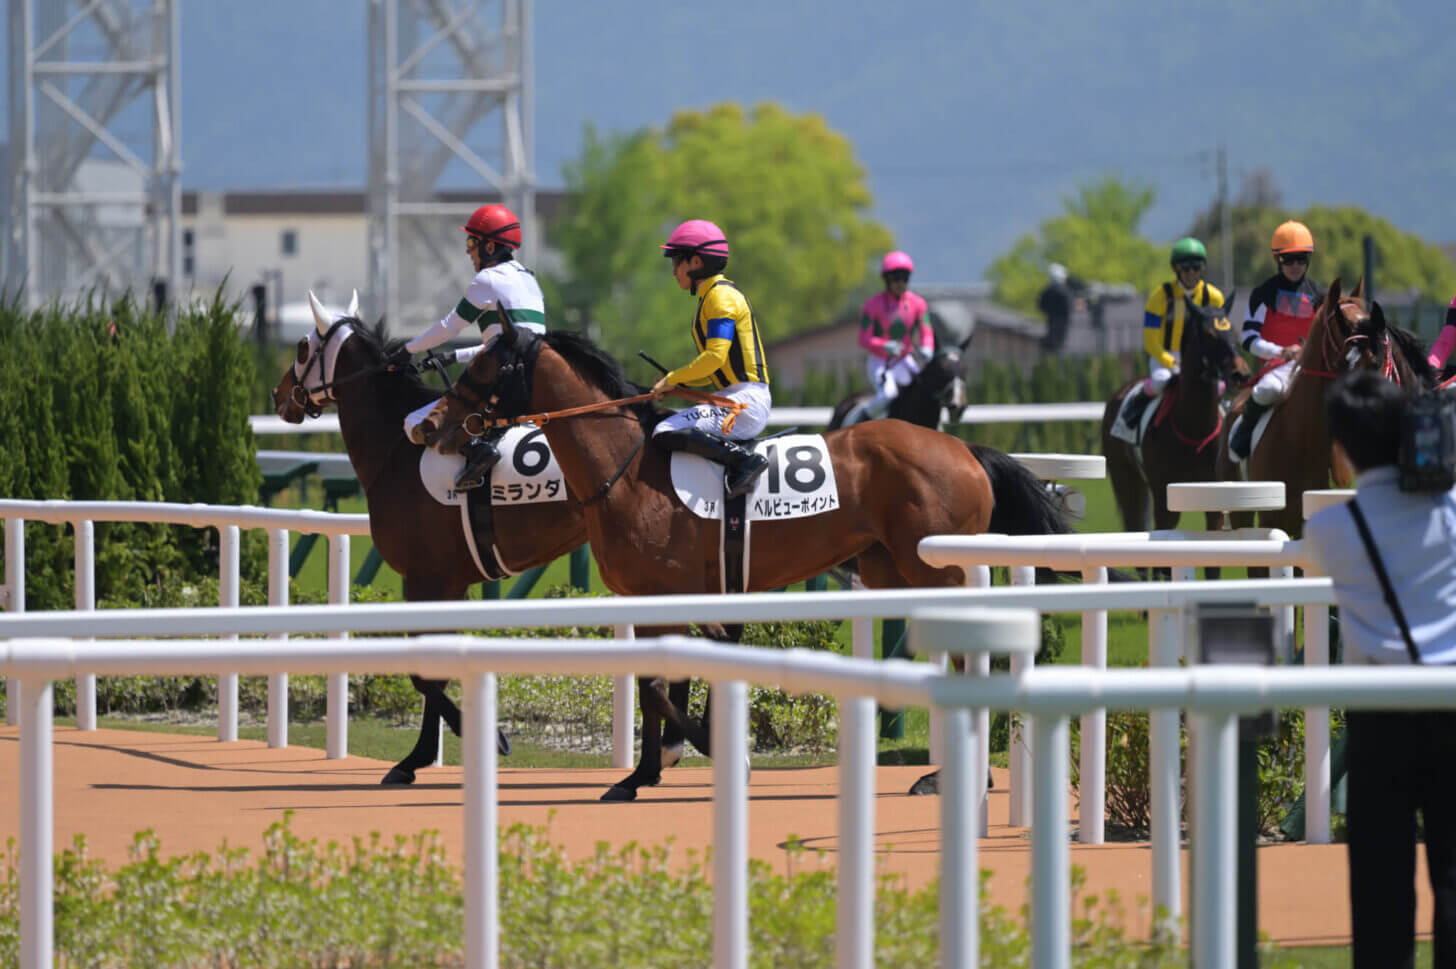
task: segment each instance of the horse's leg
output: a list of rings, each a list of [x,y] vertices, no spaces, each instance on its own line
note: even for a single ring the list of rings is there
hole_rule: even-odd
[[[1224,512],[1205,512],[1205,526],[1207,531],[1218,531],[1223,528],[1226,516]],[[1209,580],[1218,580],[1221,576],[1221,568],[1217,566],[1204,567],[1204,577]]]
[[[659,784],[661,778],[662,764],[662,732],[665,706],[670,704],[657,687],[658,680],[649,677],[638,677],[639,703],[642,716],[641,752],[638,764],[631,774],[616,783],[602,795],[601,801],[622,802],[636,800],[638,788]]]
[[[409,754],[387,772],[381,783],[388,785],[413,783],[419,769],[433,764],[440,747],[439,722],[442,717],[458,737],[461,731],[461,711],[445,692],[448,681],[425,679],[411,674],[411,683],[425,700],[420,734],[414,747]],[[425,580],[413,580],[406,576],[403,582],[406,601],[441,601],[463,598],[466,588]],[[501,753],[509,753],[509,742],[498,729],[497,746]]]
[[[686,734],[679,719],[669,717],[663,729],[661,759],[663,769],[674,766],[682,759]],[[685,715],[688,708],[691,685],[690,679],[670,682],[668,693],[669,703]]]

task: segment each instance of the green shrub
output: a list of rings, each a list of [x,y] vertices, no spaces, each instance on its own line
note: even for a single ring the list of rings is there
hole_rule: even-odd
[[[179,969],[192,966],[327,967],[460,966],[463,956],[464,908],[461,872],[448,863],[437,831],[386,840],[377,835],[324,844],[295,836],[286,820],[267,829],[261,854],[224,846],[213,852],[164,859],[158,837],[149,830],[136,835],[128,863],[113,870],[89,853],[83,836],[57,855],[55,874],[55,960],[57,967]],[[501,964],[569,969],[699,968],[712,950],[712,894],[706,857],[677,858],[672,844],[599,846],[590,857],[570,861],[541,828],[514,825],[502,833],[499,862]],[[749,862],[749,908],[752,967],[833,967],[836,881],[824,859],[791,842],[786,875],[759,859]],[[1175,944],[1130,942],[1116,896],[1086,897],[1081,870],[1074,868],[1073,966],[1106,969],[1183,965],[1187,954]],[[934,966],[938,953],[938,886],[910,891],[899,877],[879,876],[875,904],[877,965]],[[1030,965],[1026,911],[1014,916],[989,902],[988,872],[982,872],[980,914],[982,963],[1010,969]],[[0,863],[0,966],[17,965],[19,876],[14,840]]]

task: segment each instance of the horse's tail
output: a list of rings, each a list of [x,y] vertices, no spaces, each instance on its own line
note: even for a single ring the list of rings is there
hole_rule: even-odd
[[[970,451],[985,470],[992,488],[994,504],[989,526],[989,532],[1010,535],[1032,535],[1063,534],[1070,531],[1061,504],[1040,479],[1009,455],[985,445],[968,444]]]

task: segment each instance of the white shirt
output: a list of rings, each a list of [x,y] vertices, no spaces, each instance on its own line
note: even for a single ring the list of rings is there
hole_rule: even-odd
[[[1356,496],[1424,664],[1456,664],[1456,489],[1442,494],[1414,494],[1400,491],[1396,466],[1384,466],[1360,473],[1356,479]],[[1354,651],[1346,661],[1373,663],[1410,664],[1410,657],[1398,625],[1388,605],[1349,508],[1341,505],[1321,510],[1305,524],[1305,543],[1316,565],[1333,580],[1344,643]]]
[[[451,313],[405,345],[409,352],[416,353],[432,349],[446,342],[472,324],[480,325],[482,332],[481,346],[490,344],[499,333],[501,314],[515,325],[545,333],[544,300],[534,274],[513,259],[481,269],[468,286],[465,295]]]

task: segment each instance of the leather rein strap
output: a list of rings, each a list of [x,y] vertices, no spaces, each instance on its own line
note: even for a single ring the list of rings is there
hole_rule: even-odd
[[[663,396],[670,395],[699,403],[726,408],[731,412],[724,422],[722,429],[725,434],[730,431],[738,416],[746,405],[723,396],[695,390],[681,386],[674,386],[660,394],[649,393],[558,410],[506,418],[487,418],[479,412],[467,415],[461,425],[471,436],[479,436],[487,429],[513,426],[525,423],[532,423],[542,427],[551,421],[600,411],[630,404],[659,399]]]

